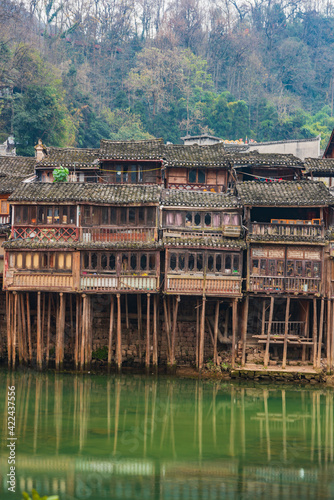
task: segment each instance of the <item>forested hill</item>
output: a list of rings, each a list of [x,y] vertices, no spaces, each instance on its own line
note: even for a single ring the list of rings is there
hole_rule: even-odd
[[[321,133],[324,146],[334,125],[333,111],[334,89],[334,8],[330,0],[37,0],[16,1],[0,0],[0,141],[6,139],[9,133],[14,133],[18,146],[18,154],[34,154],[33,147],[39,137],[49,146],[98,147],[101,138],[120,139],[142,139],[154,136],[178,144],[183,135],[207,132],[226,139],[250,139],[261,141],[312,137]]]

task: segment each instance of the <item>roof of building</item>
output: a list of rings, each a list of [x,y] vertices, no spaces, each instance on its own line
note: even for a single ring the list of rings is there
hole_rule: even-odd
[[[137,204],[159,204],[161,188],[157,185],[119,185],[95,183],[76,183],[66,182],[64,183],[31,183],[22,185],[9,197],[10,201],[19,202],[23,202],[27,201],[34,202],[47,202],[51,203],[68,202],[105,203],[118,205]]]
[[[223,248],[240,250],[246,248],[246,244],[245,240],[233,238],[215,237],[214,236],[210,237],[205,236],[201,237],[188,237],[182,236],[178,237],[164,236],[163,241],[164,245],[168,247],[176,247],[180,248],[185,247],[190,247],[194,248],[201,247],[215,248],[219,249]]]
[[[248,241],[253,242],[272,242],[276,244],[281,242],[288,243],[308,244],[325,245],[327,240],[323,237],[319,236],[315,236],[287,235],[260,234],[250,234],[247,238]]]
[[[209,167],[213,168],[222,167],[229,167],[230,156],[226,154],[225,148],[222,142],[210,145],[200,145],[196,144],[188,145],[165,145],[163,153],[164,161],[165,166],[172,167],[186,167],[190,168],[199,167]]]
[[[67,148],[47,147],[46,150],[47,154],[36,166],[37,168],[46,167],[58,168],[61,166],[68,168],[98,168],[99,164],[98,160],[100,156],[100,149]]]
[[[104,242],[87,242],[71,241],[67,242],[49,241],[41,241],[34,239],[9,239],[8,241],[4,242],[2,246],[7,249],[65,249],[69,250],[84,249],[96,250],[119,249],[134,249],[142,250],[140,249],[154,250],[160,248],[163,244],[160,242],[120,242],[116,241]]]
[[[238,195],[244,205],[259,206],[324,206],[334,203],[334,197],[332,197],[327,187],[321,182],[303,180],[301,181],[287,181],[273,182],[249,181],[241,182],[236,185]]]
[[[304,162],[305,166],[306,173],[309,174],[314,173],[315,175],[319,175],[330,176],[334,174],[334,158],[306,158]]]
[[[288,167],[304,168],[303,161],[291,154],[275,154],[259,153],[256,151],[252,151],[248,153],[240,153],[230,154],[230,161],[231,165],[235,167],[242,166],[258,166],[275,167],[279,166]]]
[[[34,168],[37,160],[33,157],[11,156],[0,156],[0,173],[3,174],[9,175],[12,177],[27,177],[34,174]]]
[[[17,187],[19,187],[22,182],[26,177],[24,177],[14,176],[14,177],[6,175],[0,174],[0,194],[9,194],[14,192]]]
[[[164,146],[163,139],[157,139],[137,141],[118,141],[104,140],[104,139],[100,141],[100,148],[99,153],[101,159],[110,160],[148,160],[157,161],[161,159],[163,155],[163,150]]]
[[[217,193],[205,191],[198,191],[183,189],[184,190],[172,189],[167,189],[162,192],[162,205],[168,207],[168,206],[179,207],[194,207],[203,208],[210,207],[210,208],[241,207],[240,203],[236,197],[226,193]]]

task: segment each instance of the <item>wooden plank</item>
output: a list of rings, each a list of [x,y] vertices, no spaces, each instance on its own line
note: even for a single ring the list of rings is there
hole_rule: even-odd
[[[146,369],[149,369],[150,363],[150,295],[148,292],[147,297],[147,303],[146,324],[146,344],[145,363]]]
[[[270,303],[269,319],[267,335],[266,345],[264,362],[264,366],[267,367],[269,362],[269,351],[271,332],[273,315],[274,303],[274,296],[271,296]]]
[[[317,368],[321,368],[321,361],[322,345],[324,321],[324,297],[321,297],[321,303],[320,316],[319,335],[318,343],[317,360]]]
[[[282,365],[282,369],[285,369],[286,365],[287,353],[288,333],[289,320],[290,306],[290,296],[287,297],[286,305],[285,322],[284,339],[283,358]]]
[[[237,299],[233,299],[232,308],[232,364],[232,368],[235,368],[236,346],[236,341],[237,321]]]
[[[313,297],[313,333],[312,337],[313,341],[313,367],[316,368],[317,350],[317,299]]]
[[[247,333],[248,316],[249,304],[249,296],[247,295],[245,299],[243,314],[242,333],[242,366],[245,366],[246,358],[246,353]]]

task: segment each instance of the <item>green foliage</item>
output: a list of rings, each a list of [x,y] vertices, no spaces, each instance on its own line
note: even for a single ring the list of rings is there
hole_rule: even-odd
[[[92,352],[92,357],[93,359],[102,360],[107,360],[108,358],[108,347],[104,346]]]
[[[145,131],[139,115],[134,114],[128,109],[116,109],[112,111],[108,109],[101,114],[110,128],[109,138],[113,140],[143,140],[152,138],[154,137]]]
[[[54,181],[52,182],[67,182],[68,180],[69,171],[66,167],[62,167],[62,166],[53,170],[53,175]]]
[[[40,497],[40,496],[36,490],[32,489],[32,493],[30,497],[29,494],[25,492],[22,493],[23,497],[23,500],[59,500],[59,498],[56,494],[56,496],[46,496]]]

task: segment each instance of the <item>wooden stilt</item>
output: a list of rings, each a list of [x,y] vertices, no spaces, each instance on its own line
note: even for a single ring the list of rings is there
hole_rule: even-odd
[[[71,341],[73,338],[73,303],[72,294],[69,294],[70,316],[70,325]]]
[[[248,317],[249,303],[249,296],[247,295],[245,299],[243,314],[242,333],[242,366],[245,366],[246,358],[246,352],[247,332]]]
[[[42,356],[41,335],[41,292],[37,292],[37,351],[36,355],[37,367],[40,371],[42,368]]]
[[[164,312],[165,322],[165,326],[167,341],[167,360],[169,364],[170,362],[171,353],[170,334],[170,323],[169,319],[167,303],[167,298],[165,294],[163,298]]]
[[[306,304],[305,320],[304,331],[304,336],[305,338],[309,338],[309,315],[310,305],[310,301],[308,300]],[[302,361],[306,361],[306,347],[308,347],[304,344],[302,348]]]
[[[17,336],[18,356],[19,364],[21,365],[22,364],[23,356],[23,352],[22,331],[22,325],[21,304],[21,295],[19,292],[17,295]]]
[[[12,324],[12,293],[7,291],[6,292],[6,308],[7,330],[7,349],[8,367],[12,366],[11,365],[11,353],[12,351],[11,346]]]
[[[332,300],[332,321],[331,340],[331,350],[330,371],[332,372],[334,368],[334,305]]]
[[[178,295],[175,299],[175,303],[173,315],[173,326],[172,330],[171,347],[171,355],[170,364],[173,365],[175,364],[175,348],[176,334],[177,322],[178,308],[180,300],[180,296]]]
[[[332,318],[332,314],[331,307],[332,305],[330,297],[327,302],[327,328],[326,335],[327,333],[326,354],[326,358],[327,370],[329,373],[330,369],[331,347],[331,338]]]
[[[59,301],[58,322],[57,329],[56,352],[56,369],[58,370],[62,369],[63,365],[64,357],[64,338],[65,316],[65,302],[63,293],[61,292],[59,295]]]
[[[263,299],[262,304],[262,318],[261,331],[261,335],[265,335],[265,324],[266,306],[266,301],[267,300]]]
[[[287,297],[286,307],[285,320],[284,340],[283,353],[282,369],[285,369],[286,365],[287,353],[288,331],[289,322],[290,306],[290,297]]]
[[[113,339],[114,319],[114,297],[112,294],[111,296],[110,313],[109,332],[108,352],[108,365],[109,369],[111,367],[112,357],[112,343]]]
[[[313,297],[313,350],[313,365],[314,369],[316,367],[317,351],[317,299]]]
[[[142,338],[142,312],[141,295],[137,293],[137,311],[138,339],[138,349],[139,359],[141,363],[142,355],[142,344],[141,346]]]
[[[126,328],[129,329],[129,321],[128,304],[128,296],[129,295],[125,294],[125,308],[126,324]]]
[[[200,303],[199,299],[197,299],[196,314],[196,358],[195,360],[196,364],[196,368],[199,369],[199,341],[200,321]]]
[[[119,371],[120,371],[122,363],[121,340],[121,305],[120,294],[117,294],[117,331],[116,352],[116,357],[117,367]]]
[[[27,336],[26,323],[25,308],[24,301],[24,297],[23,293],[20,293],[21,310],[22,326],[22,333],[23,353],[23,359],[26,364],[28,360],[27,343]]]
[[[206,298],[207,297],[203,296],[202,301],[201,320],[200,324],[199,341],[199,368],[200,372],[203,368],[204,360],[204,343],[205,323],[205,316],[206,302]]]
[[[12,367],[15,368],[16,360],[16,347],[17,327],[17,307],[18,297],[16,292],[13,292],[14,298],[14,314],[13,327],[12,346]]]
[[[146,324],[146,346],[145,363],[146,369],[149,369],[150,363],[150,294],[147,294],[147,303]]]
[[[232,305],[232,364],[231,362],[232,368],[235,368],[236,346],[236,341],[237,321],[237,299],[234,299]]]
[[[92,314],[91,307],[92,307],[91,300],[91,296],[87,294],[86,299],[86,315],[85,319],[86,323],[85,329],[86,333],[85,348],[85,368],[86,370],[90,368],[91,359],[92,353],[92,325],[91,318]]]
[[[45,293],[43,293],[41,297],[42,299],[42,310],[41,329],[41,337],[42,355],[42,359],[43,361],[44,353],[44,345],[43,341],[44,337],[45,321]]]
[[[317,368],[320,368],[321,366],[322,343],[323,337],[324,317],[324,297],[321,297],[320,319],[319,330],[318,348],[317,353]]]
[[[86,334],[86,321],[85,321],[87,305],[86,298],[87,298],[86,294],[82,294],[82,305],[81,326],[81,339],[80,360],[80,369],[83,370],[85,362],[85,344],[86,338],[85,340]]]
[[[229,304],[225,312],[225,317],[224,332],[224,336],[228,337],[228,330],[229,322],[230,310],[230,306]]]
[[[157,327],[157,323],[158,295],[154,294],[153,313],[153,350],[152,363],[154,367],[157,367],[158,363],[158,348]]]
[[[218,361],[217,343],[218,335],[219,315],[219,310],[220,304],[218,299],[216,302],[215,312],[214,331],[214,351],[213,356],[214,364],[217,365]]]
[[[269,351],[271,332],[273,315],[274,305],[274,297],[272,296],[270,300],[270,306],[269,319],[267,335],[266,345],[264,362],[264,366],[267,367],[269,362]]]
[[[46,345],[46,356],[45,358],[47,368],[49,363],[50,345],[51,323],[51,293],[49,293],[48,296],[48,302],[47,321],[47,326]]]

